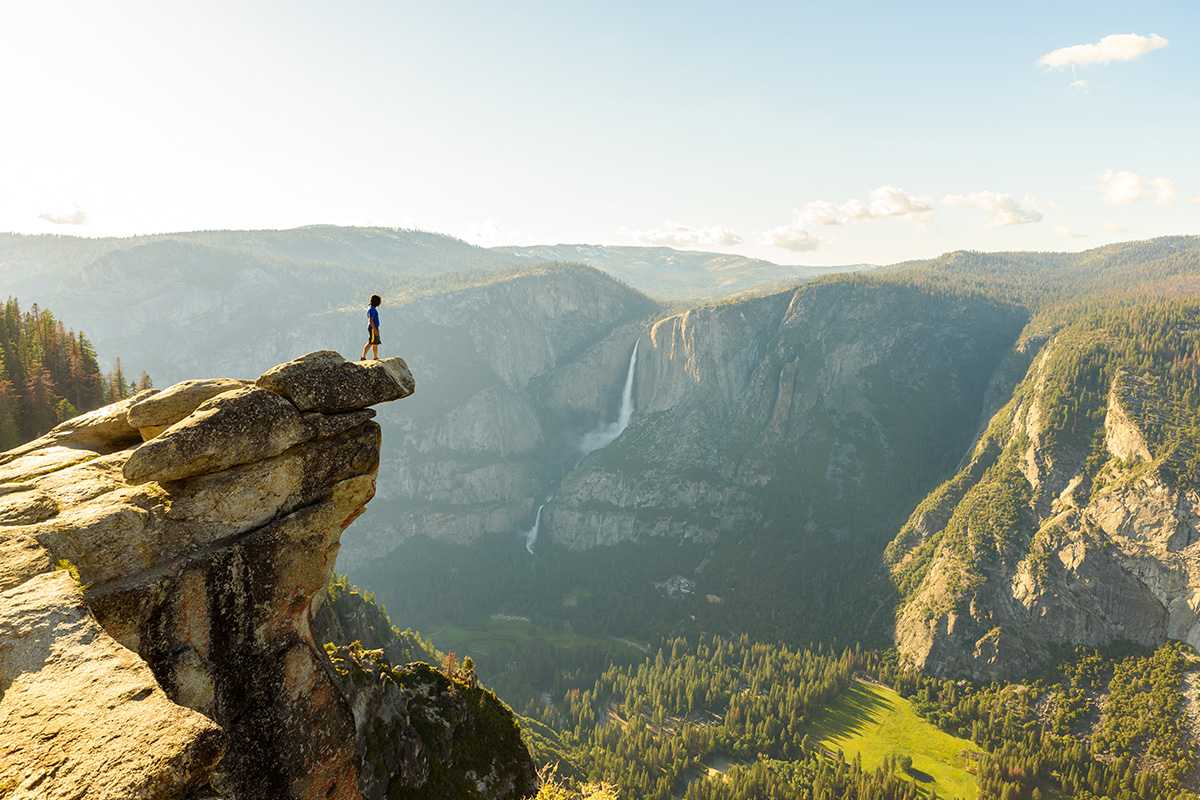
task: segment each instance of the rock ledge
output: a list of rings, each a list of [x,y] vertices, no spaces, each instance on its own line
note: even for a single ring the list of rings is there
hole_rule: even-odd
[[[310,616],[325,595],[342,532],[373,494],[381,439],[369,405],[411,395],[414,382],[402,358],[357,364],[323,350],[272,369],[256,382],[232,380],[188,381],[160,392],[149,391],[66,422],[40,439],[0,455],[0,793],[9,798],[181,796],[210,783],[229,799],[361,798],[353,716],[310,632]]]

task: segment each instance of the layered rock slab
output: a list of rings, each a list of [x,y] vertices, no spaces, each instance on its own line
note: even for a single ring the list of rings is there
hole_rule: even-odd
[[[203,403],[187,417],[132,452],[124,467],[124,476],[130,484],[175,480],[199,474],[215,473],[237,465],[259,461],[276,456],[306,439],[306,427],[301,420],[299,411],[284,398],[272,392],[255,388],[244,388],[219,395]]]
[[[41,440],[0,457],[0,533],[0,588],[19,591],[65,561],[79,569],[88,607],[107,633],[143,660],[172,701],[212,718],[229,740],[228,753],[209,777],[227,798],[358,798],[358,766],[354,754],[354,719],[329,676],[326,656],[313,645],[308,618],[328,583],[342,532],[373,495],[381,435],[365,405],[412,391],[412,378],[397,358],[383,376],[402,376],[386,391],[376,385],[352,408],[329,414],[298,408],[281,394],[237,381],[169,388],[158,403],[149,392],[68,423]],[[324,376],[368,369],[342,360],[341,373],[301,367],[288,371],[296,386],[317,385]],[[17,774],[6,767],[0,771],[0,788]],[[40,719],[46,712],[31,704],[29,714]],[[317,362],[326,369],[334,359],[326,353]],[[136,776],[143,768],[118,758]]]
[[[94,620],[77,585],[66,570],[43,573],[0,595],[0,794],[12,800],[23,798],[149,798],[179,794],[204,783],[225,751],[225,735],[212,720],[170,701],[143,660],[111,638]]]
[[[205,379],[201,380],[185,380],[165,390],[143,398],[130,406],[127,415],[128,423],[138,429],[144,441],[153,438],[172,425],[190,415],[201,404],[213,397],[249,385],[248,381],[232,379]]]
[[[416,386],[404,359],[396,358],[349,363],[334,351],[318,351],[269,370],[257,379],[256,384],[289,399],[299,410],[326,413],[340,413],[376,403],[390,401],[411,395]]]

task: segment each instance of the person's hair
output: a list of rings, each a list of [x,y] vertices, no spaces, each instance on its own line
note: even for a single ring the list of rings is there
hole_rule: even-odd
[[[370,304],[372,307],[376,307],[380,305],[382,301],[381,297],[378,295],[372,295],[370,299]]]

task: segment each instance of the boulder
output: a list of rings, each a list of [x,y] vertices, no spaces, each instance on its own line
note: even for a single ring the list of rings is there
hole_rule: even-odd
[[[130,398],[94,410],[63,422],[39,438],[0,454],[0,466],[34,453],[43,455],[53,451],[56,459],[69,461],[92,458],[99,453],[112,453],[140,440],[140,433],[128,420],[129,408],[156,392],[152,389],[147,389]],[[0,473],[0,482],[10,480]]]
[[[245,387],[252,382],[233,379],[207,379],[203,380],[186,380],[132,404],[128,411],[128,423],[140,431],[143,439],[147,440],[190,415],[204,402],[218,395]]]
[[[117,449],[135,440],[139,435],[136,429],[129,421],[128,414],[130,409],[143,400],[155,394],[155,389],[146,389],[130,398],[95,410],[66,421],[52,429],[47,436],[52,438],[57,442],[84,445],[101,445],[111,449]]]
[[[324,413],[340,413],[409,396],[414,392],[415,382],[404,360],[400,358],[354,362],[348,362],[338,353],[326,350],[313,352],[267,371],[257,379],[256,384],[289,399],[300,411],[316,411]]]
[[[0,774],[4,779],[0,789],[9,800],[72,798],[143,798],[177,796],[204,784],[225,750],[223,731],[205,716],[172,703],[159,686],[147,663],[109,637],[93,618],[77,585],[66,570],[41,574],[0,595]]]
[[[197,475],[218,472],[231,467],[270,458],[307,439],[309,429],[294,406],[276,393],[253,387],[244,387],[235,391],[223,393],[204,402],[189,416],[158,436],[144,443],[131,454],[124,468],[124,477],[131,483],[174,480]]]

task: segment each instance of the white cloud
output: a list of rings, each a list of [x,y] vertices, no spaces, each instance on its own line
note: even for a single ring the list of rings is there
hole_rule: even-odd
[[[1086,238],[1086,234],[1082,234],[1067,226],[1059,224],[1054,226],[1054,232],[1059,235],[1065,238]]]
[[[984,191],[965,195],[948,195],[942,200],[943,205],[978,208],[989,214],[989,220],[980,228],[989,229],[1012,225],[1041,222],[1043,215],[1040,211],[1022,208],[1018,202],[1009,194],[999,194],[988,191]]]
[[[79,226],[87,224],[88,219],[88,215],[86,211],[76,204],[71,209],[57,212],[45,212],[38,214],[38,218],[57,225],[72,225]]]
[[[1114,221],[1109,221],[1104,223],[1105,229],[1113,233],[1132,234],[1134,230],[1123,227]]]
[[[1088,81],[1081,79],[1075,79],[1069,86],[1079,91],[1087,93],[1088,89]]]
[[[1053,200],[1043,201],[1039,200],[1033,195],[1027,194],[1022,198],[1021,203],[1032,206],[1040,210],[1047,208],[1054,211],[1072,214],[1077,214],[1078,212]]]
[[[772,247],[778,247],[795,252],[812,252],[822,246],[831,243],[828,239],[814,235],[800,226],[800,222],[789,225],[775,227],[759,235],[758,240],[760,244]]]
[[[665,230],[638,231],[632,234],[634,239],[643,245],[654,246],[689,247],[725,247],[741,243],[744,238],[730,229],[719,225],[696,229],[667,220]]]
[[[871,192],[868,202],[853,199],[841,204],[824,201],[816,201],[808,204],[796,214],[793,227],[807,224],[826,225],[845,225],[861,220],[889,217],[894,217],[912,221],[921,229],[931,223],[931,198],[914,196],[898,188],[890,186],[881,186]]]
[[[1099,176],[1100,187],[1103,201],[1115,205],[1129,204],[1139,199],[1144,191],[1145,183],[1143,179],[1134,173],[1126,171],[1115,172],[1111,169]]]
[[[1154,202],[1159,205],[1169,205],[1174,203],[1178,197],[1178,190],[1172,181],[1163,178],[1159,178],[1148,182],[1148,186],[1154,190]]]
[[[1104,202],[1115,205],[1130,204],[1140,199],[1145,195],[1151,197],[1157,205],[1169,205],[1174,203],[1178,197],[1178,191],[1174,183],[1168,179],[1162,178],[1147,180],[1136,174],[1128,171],[1115,171],[1110,169],[1098,176],[1099,186]]]
[[[1193,203],[1200,204],[1200,196],[1193,196],[1192,195],[1191,200]]]
[[[1041,57],[1037,63],[1050,68],[1094,64],[1109,64],[1115,61],[1130,61],[1154,50],[1167,47],[1169,42],[1164,38],[1156,34],[1145,36],[1134,34],[1113,34],[1102,38],[1098,43],[1070,46],[1057,49]]]
[[[894,186],[881,186],[871,191],[867,200],[852,199],[842,203],[813,200],[795,213],[791,224],[776,227],[755,236],[762,245],[782,248],[796,252],[810,252],[831,243],[832,239],[815,235],[806,228],[813,225],[830,226],[850,225],[860,221],[884,218],[904,219],[923,229],[932,222],[932,198],[918,197]]]

